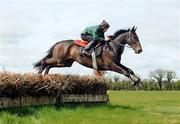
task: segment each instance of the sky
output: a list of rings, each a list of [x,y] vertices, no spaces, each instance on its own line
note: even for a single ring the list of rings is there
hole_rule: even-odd
[[[143,53],[136,55],[132,49],[126,48],[123,54],[121,63],[132,69],[137,74],[144,78],[148,78],[150,71],[161,68],[175,71],[180,79],[180,0],[0,0],[0,71],[5,70],[13,72],[37,72],[33,68],[33,64],[46,55],[46,51],[54,44],[59,41],[67,39],[79,39],[81,31],[86,27],[100,24],[103,19],[109,22],[111,26],[105,35],[109,35],[122,28],[132,28],[134,25],[138,27],[136,32],[143,48]],[[71,68],[54,68],[50,70],[50,73],[77,74],[86,74],[84,75],[92,74],[92,69],[89,69],[75,62]],[[107,71],[108,75],[121,75]]]

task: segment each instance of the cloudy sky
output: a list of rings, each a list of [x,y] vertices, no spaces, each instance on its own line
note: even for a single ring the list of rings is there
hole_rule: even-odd
[[[111,34],[121,28],[128,28],[134,25],[137,26],[137,33],[143,47],[143,53],[136,55],[132,49],[126,48],[122,58],[122,63],[134,70],[134,72],[144,78],[148,77],[149,72],[159,68],[173,70],[176,72],[178,77],[180,77],[180,0],[0,0],[0,71],[4,68],[8,71],[17,72],[35,72],[32,65],[46,54],[46,52],[55,42],[67,39],[76,39],[80,37],[80,32],[87,26],[99,24],[104,18],[112,25],[106,34]],[[50,71],[54,73],[87,74],[91,74],[92,70],[84,67],[75,62],[71,68],[59,69],[53,69]],[[108,72],[109,76],[114,73]]]

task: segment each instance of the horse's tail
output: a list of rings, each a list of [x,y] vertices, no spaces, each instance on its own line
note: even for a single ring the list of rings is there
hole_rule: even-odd
[[[53,56],[53,52],[54,48],[59,42],[58,42],[52,46],[47,52],[48,54],[43,58],[34,64],[34,68],[39,68],[42,64],[46,58],[51,58]]]

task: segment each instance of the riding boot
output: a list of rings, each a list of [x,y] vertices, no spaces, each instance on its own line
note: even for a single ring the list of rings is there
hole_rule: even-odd
[[[90,50],[91,50],[92,47],[96,45],[96,41],[94,40],[93,40],[84,48],[83,53],[84,54],[88,55]]]

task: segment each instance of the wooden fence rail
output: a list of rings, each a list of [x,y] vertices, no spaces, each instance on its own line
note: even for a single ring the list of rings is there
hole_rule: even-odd
[[[51,105],[58,104],[60,105],[64,103],[96,103],[100,102],[105,103],[109,101],[109,96],[106,94],[101,95],[95,94],[63,94],[56,97],[41,96],[39,97],[26,96],[14,98],[12,98],[4,97],[6,98],[0,97],[0,109],[4,108],[15,107],[31,106],[38,105]]]

